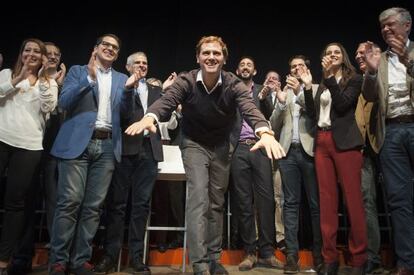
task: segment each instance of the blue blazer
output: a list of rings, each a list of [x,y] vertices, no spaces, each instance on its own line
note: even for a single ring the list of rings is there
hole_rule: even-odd
[[[51,152],[53,156],[64,159],[74,159],[78,157],[85,151],[93,133],[97,116],[99,95],[97,85],[92,86],[87,79],[88,70],[86,65],[82,66],[76,65],[71,67],[65,79],[63,88],[60,94],[58,103],[59,107],[66,111],[66,117],[64,122],[60,129],[53,146]],[[112,138],[115,158],[119,162],[121,158],[122,143],[121,138],[120,116],[129,117],[131,112],[133,89],[127,90],[124,88],[127,76],[112,69],[111,105],[112,115]]]

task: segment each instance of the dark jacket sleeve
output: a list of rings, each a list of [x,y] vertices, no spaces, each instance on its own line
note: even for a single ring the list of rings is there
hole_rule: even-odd
[[[361,92],[362,82],[362,78],[360,75],[356,75],[350,79],[347,84],[345,88],[341,91],[341,90],[334,76],[330,77],[329,79],[325,79],[325,85],[329,90],[331,94],[332,100],[332,106],[339,115],[347,112],[351,109],[355,109],[356,104],[359,96]]]

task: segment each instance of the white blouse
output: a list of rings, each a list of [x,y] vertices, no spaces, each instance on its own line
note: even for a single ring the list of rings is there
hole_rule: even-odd
[[[49,78],[49,82],[42,83],[38,80],[32,87],[28,79],[21,81],[14,87],[11,82],[12,80],[12,71],[9,69],[0,70],[0,141],[14,147],[30,150],[43,150],[42,144],[46,121],[50,112],[54,110],[57,104],[58,86],[55,80]]]

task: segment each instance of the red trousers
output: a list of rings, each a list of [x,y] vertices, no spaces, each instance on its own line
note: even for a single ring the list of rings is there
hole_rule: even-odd
[[[316,140],[315,161],[320,197],[320,219],[323,244],[322,254],[324,258],[325,263],[332,263],[338,261],[338,254],[336,241],[338,226],[338,181],[341,188],[347,209],[350,225],[350,231],[348,243],[351,256],[352,256],[350,266],[361,266],[367,261],[367,238],[365,214],[361,190],[361,179],[362,155],[359,150],[350,150],[342,151],[337,149],[331,131],[318,131]]]

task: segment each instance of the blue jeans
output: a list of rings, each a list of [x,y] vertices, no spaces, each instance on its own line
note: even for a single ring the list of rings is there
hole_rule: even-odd
[[[285,240],[287,249],[286,254],[298,257],[299,248],[298,237],[299,212],[301,203],[302,185],[306,194],[311,216],[313,239],[313,254],[314,258],[321,258],[322,239],[321,235],[320,224],[319,194],[315,168],[313,158],[307,155],[301,147],[291,147],[288,152],[287,156],[279,161],[279,166],[282,179],[282,184],[284,195],[284,204],[283,213],[285,229]]]
[[[68,263],[70,268],[78,268],[91,259],[92,251],[91,243],[94,237],[99,224],[101,208],[109,187],[113,171],[115,162],[112,143],[111,139],[102,140],[92,139],[83,154],[76,159],[68,160],[59,160],[58,167],[59,171],[59,175],[57,197],[57,204],[53,224],[50,255],[51,259],[50,263],[53,264],[59,263],[66,266]]]
[[[377,209],[376,198],[376,181],[377,171],[375,161],[375,157],[370,155],[369,152],[364,152],[363,159],[363,164],[361,178],[361,187],[365,209],[366,215],[367,228],[368,236],[368,247],[367,245],[368,260],[374,263],[381,264],[381,259],[379,254],[380,246],[380,230],[379,226]]]
[[[414,123],[407,123],[403,124],[390,124],[386,126],[386,133],[383,146],[380,152],[380,161],[384,177],[386,192],[393,225],[393,230],[395,249],[398,258],[397,265],[405,268],[414,271],[414,203],[413,194],[414,186],[413,182],[414,174]]]

